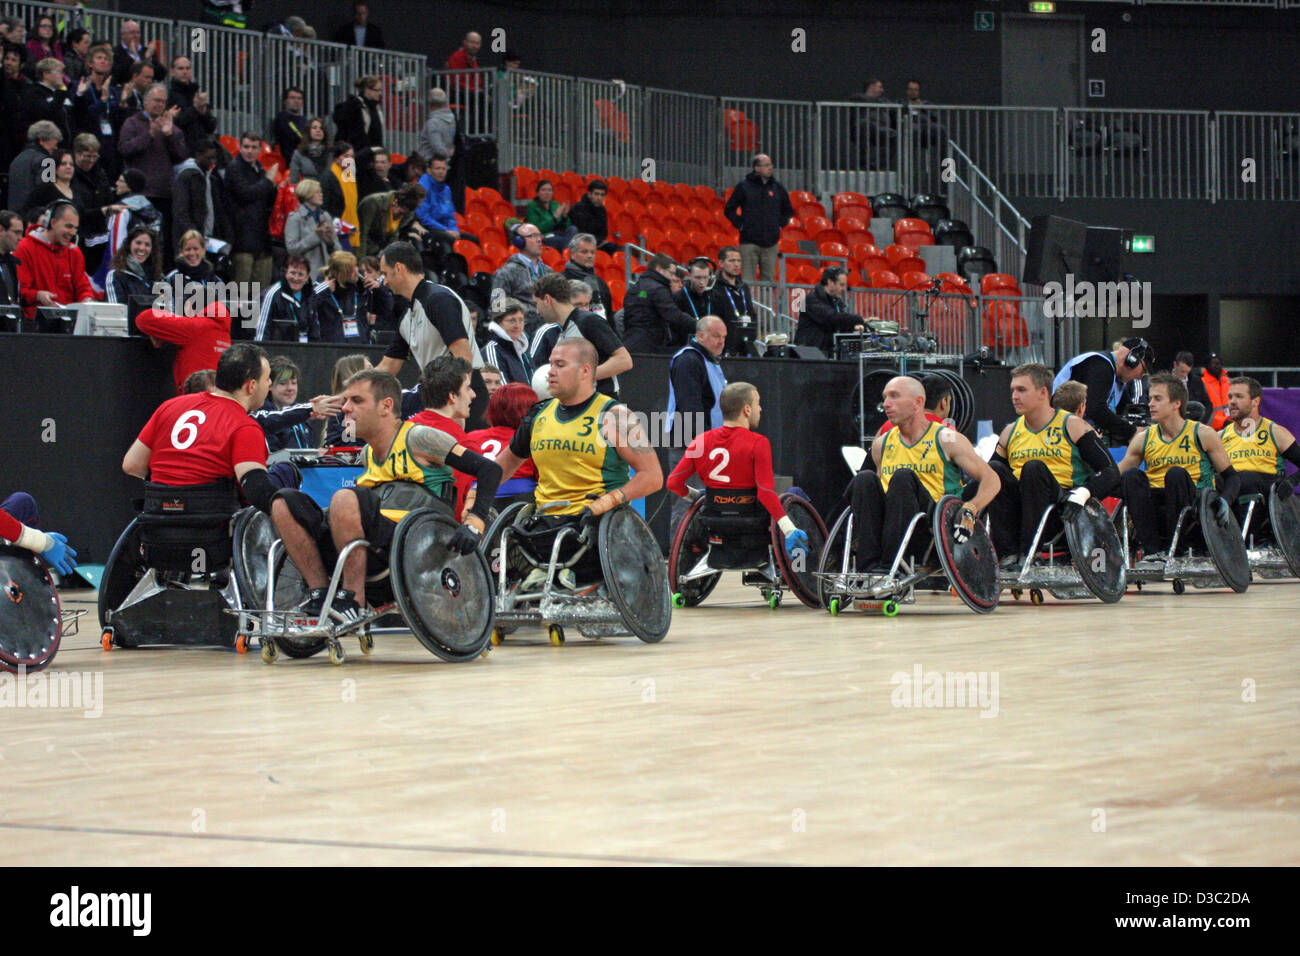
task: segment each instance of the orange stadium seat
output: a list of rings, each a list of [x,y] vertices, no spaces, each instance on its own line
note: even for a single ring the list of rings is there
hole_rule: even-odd
[[[640,201],[645,203],[652,192],[650,184],[636,177],[628,182],[628,191],[632,194]]]
[[[915,247],[923,245],[934,245],[934,240],[929,225],[922,220],[914,218],[897,219],[894,224],[895,243]]]
[[[839,215],[837,211],[835,222],[835,227],[846,233],[853,232],[864,232],[868,231],[868,227],[867,222],[860,218],[852,216]]]
[[[943,272],[936,275],[942,282],[941,292],[947,293],[968,295],[972,294],[970,287],[964,278],[952,272]]]
[[[620,276],[615,278],[606,280],[610,290],[612,302],[615,311],[620,310],[623,306],[626,289],[626,285],[624,281]]]
[[[843,206],[849,205],[856,206],[870,206],[869,198],[864,194],[850,191],[846,191],[835,194],[832,198],[832,208],[837,211]]]
[[[453,242],[453,251],[465,257],[467,261],[473,257],[482,253],[478,244],[464,239],[458,239]]]
[[[903,290],[903,285],[901,279],[896,273],[890,270],[879,270],[870,274],[871,284],[874,289],[892,289]]]
[[[819,243],[832,242],[836,242],[848,247],[849,244],[846,236],[838,229],[832,227],[818,232],[813,238]]]
[[[904,288],[910,291],[928,288],[932,285],[932,279],[927,273],[920,271],[905,272],[901,277]]]
[[[538,174],[529,167],[518,166],[513,169],[514,179],[514,195],[518,198],[533,198]]]
[[[698,185],[693,188],[694,196],[709,205],[718,198],[716,193],[711,187],[703,185]]]
[[[891,244],[883,251],[891,271],[898,275],[911,271],[925,271],[924,261],[915,253],[914,249],[908,246],[899,244]]]
[[[821,206],[815,194],[806,190],[793,190],[788,193],[792,205],[797,209],[800,205],[813,204]]]
[[[861,269],[867,274],[888,268],[888,263],[883,254],[873,243],[861,243],[851,247],[852,254]]]
[[[1021,292],[1017,282],[1013,276],[1003,273],[989,273],[982,276],[980,280],[981,293],[985,295],[1002,296],[1020,296]]]
[[[1026,324],[1019,311],[1019,303],[1008,301],[994,301],[986,304],[984,310],[984,344],[997,349],[1019,348],[1029,345],[1030,341]]]
[[[812,202],[794,205],[795,213],[802,221],[807,222],[813,218],[825,218],[825,211],[820,203]]]
[[[821,234],[822,231],[833,228],[832,224],[825,217],[819,216],[814,216],[810,217],[802,217],[805,232],[814,239]]]
[[[825,256],[829,256],[850,259],[850,250],[845,244],[834,241],[824,241],[819,243],[818,248],[820,253]]]

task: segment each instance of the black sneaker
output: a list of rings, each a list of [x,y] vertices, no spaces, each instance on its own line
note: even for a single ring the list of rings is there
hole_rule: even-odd
[[[999,566],[1001,570],[1010,571],[1018,570],[1024,564],[1024,555],[1020,553],[1005,555],[1000,561]]]
[[[318,588],[309,591],[306,598],[293,608],[293,613],[303,619],[314,621],[319,620],[323,610],[326,593],[326,588]]]
[[[364,614],[364,609],[355,601],[355,593],[350,591],[341,589],[337,591],[331,606],[330,615],[334,622],[342,626],[350,625],[360,621]]]

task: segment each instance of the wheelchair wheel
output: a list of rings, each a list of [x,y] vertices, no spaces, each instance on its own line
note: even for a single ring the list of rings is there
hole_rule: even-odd
[[[708,537],[702,521],[697,518],[707,499],[702,497],[693,502],[680,522],[669,552],[668,567],[669,588],[674,597],[674,607],[693,607],[699,605],[715,588],[721,577],[721,572],[681,583],[678,578],[692,570],[708,550]]]
[[[1269,515],[1274,538],[1294,576],[1300,577],[1300,502],[1294,494],[1284,496],[1272,490],[1269,496]]]
[[[459,526],[450,516],[436,509],[420,509],[408,513],[397,526],[390,552],[391,578],[394,595],[407,625],[426,648],[439,657],[450,662],[468,661],[479,657],[488,644],[493,629],[494,605],[492,580],[487,560],[480,549],[464,555],[451,552],[447,545]]]
[[[266,559],[276,535],[272,521],[265,513],[249,507],[237,514],[232,527],[233,560],[232,569],[242,599],[252,611],[266,609],[267,569]],[[281,547],[276,560],[276,609],[287,610],[296,606],[306,597],[308,589],[298,569],[288,558],[285,550]],[[326,648],[326,638],[298,638],[281,636],[274,639],[278,648],[291,658],[306,658],[319,653]]]
[[[57,591],[47,568],[35,554],[23,548],[0,546],[0,670],[15,672],[21,667],[29,673],[41,670],[50,664],[58,651],[62,634],[62,615]]]
[[[956,543],[952,532],[963,502],[957,496],[945,495],[936,505],[933,520],[933,535],[939,560],[958,597],[977,613],[989,613],[997,607],[1000,593],[997,556],[983,522],[976,521],[970,538],[963,544]]]
[[[1246,591],[1251,581],[1251,572],[1248,555],[1242,538],[1240,526],[1230,507],[1224,507],[1221,513],[1216,504],[1223,498],[1211,489],[1201,494],[1197,512],[1206,546],[1215,567],[1226,584],[1238,594]]]
[[[517,502],[508,506],[493,518],[486,528],[482,540],[481,549],[487,560],[494,582],[499,571],[499,563],[501,556],[499,555],[500,539],[505,528],[512,524],[529,505],[525,502]]]
[[[119,537],[109,555],[101,581],[97,601],[98,615],[101,628],[109,627],[109,615],[122,605],[147,570],[141,550],[141,540],[138,519],[133,519]]]
[[[624,506],[614,509],[603,516],[598,529],[598,550],[607,592],[622,616],[624,625],[643,642],[657,643],[666,636],[671,623],[672,607],[666,568],[659,546],[645,521],[632,508]]]
[[[808,552],[796,561],[786,554],[783,537],[777,524],[773,522],[771,528],[772,543],[778,568],[788,587],[804,605],[813,608],[822,608],[819,580],[816,573],[821,555],[828,537],[826,526],[814,507],[803,498],[787,493],[781,496],[780,501],[786,512],[798,529],[805,531],[809,539]]]
[[[816,579],[820,606],[830,608],[833,600],[839,603],[832,613],[838,613],[839,609],[849,606],[846,596],[838,593],[832,580],[823,575],[840,573],[843,566],[843,557],[849,546],[847,539],[847,526],[852,509],[846,508],[835,521],[827,537],[817,564],[818,575]],[[855,569],[850,561],[849,572]]]
[[[1114,603],[1120,600],[1127,588],[1126,559],[1122,554],[1122,544],[1111,518],[1097,499],[1090,499],[1074,519],[1063,523],[1074,566],[1088,590],[1104,603]]]

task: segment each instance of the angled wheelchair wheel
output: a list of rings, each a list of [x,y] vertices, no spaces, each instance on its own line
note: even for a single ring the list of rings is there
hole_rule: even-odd
[[[783,536],[778,525],[774,521],[771,526],[772,543],[778,568],[788,587],[805,606],[816,608],[822,607],[820,586],[816,571],[828,534],[824,523],[814,507],[804,499],[796,495],[785,493],[779,500],[795,526],[807,534],[809,541],[807,554],[793,558],[785,553]]]
[[[527,502],[515,502],[497,514],[485,529],[481,545],[481,549],[485,556],[494,579],[499,571],[499,562],[501,558],[499,553],[501,536],[504,530],[521,516],[525,509],[531,507]]]
[[[1251,572],[1248,556],[1237,519],[1229,507],[1218,508],[1216,503],[1222,500],[1220,495],[1212,490],[1207,490],[1200,495],[1197,511],[1203,537],[1212,561],[1224,582],[1238,594],[1246,591],[1251,581]]]
[[[101,581],[97,601],[100,628],[109,627],[109,615],[119,608],[146,572],[146,567],[141,548],[141,538],[138,519],[133,519],[119,537],[109,555]]]
[[[998,558],[983,522],[977,520],[969,540],[962,544],[957,543],[953,536],[953,530],[963,502],[955,496],[945,495],[936,505],[933,520],[933,535],[939,560],[955,592],[976,613],[989,613],[997,607],[1000,591],[998,580]]]
[[[62,634],[62,615],[57,591],[47,568],[36,555],[24,548],[0,546],[0,670],[15,672],[21,667],[28,673],[42,670],[50,664],[58,651]]]
[[[607,593],[619,611],[628,630],[647,643],[659,643],[667,634],[671,623],[672,607],[666,567],[659,546],[645,521],[632,508],[624,506],[614,509],[603,516],[598,529],[598,549]]]
[[[393,592],[407,625],[426,648],[439,657],[450,662],[463,662],[479,657],[490,640],[494,616],[493,583],[487,560],[480,549],[466,555],[453,552],[447,547],[459,524],[446,514],[436,509],[420,509],[406,514],[396,529],[389,555]]]
[[[851,512],[851,508],[845,508],[833,525],[827,537],[817,564],[817,582],[819,605],[831,609],[831,600],[838,600],[838,606],[831,612],[836,613],[846,605],[845,595],[837,595],[833,580],[824,576],[828,574],[838,574],[842,571],[844,554],[849,548],[847,537],[847,528]],[[855,571],[854,563],[850,560],[849,571]]]
[[[1273,490],[1269,496],[1269,507],[1270,521],[1276,543],[1294,576],[1300,577],[1300,500],[1293,494],[1284,496]]]
[[[1075,568],[1089,591],[1104,603],[1116,603],[1123,595],[1127,586],[1126,563],[1120,539],[1110,516],[1099,501],[1091,498],[1072,520],[1064,521],[1064,529]]]
[[[680,603],[674,603],[679,607],[693,607],[699,605],[711,593],[721,578],[721,572],[683,582],[678,579],[692,570],[709,550],[708,535],[699,516],[706,500],[702,497],[691,504],[681,521],[674,536],[668,559],[668,578],[670,591],[675,596],[680,594]]]
[[[267,572],[267,557],[272,543],[277,537],[273,523],[269,516],[254,508],[247,508],[237,514],[232,525],[233,573],[242,599],[250,610],[264,610],[266,606]],[[282,547],[277,555],[275,609],[289,610],[305,599],[308,589],[297,567],[288,559],[286,551]],[[279,649],[291,658],[305,658],[319,653],[326,648],[326,638],[299,638],[284,636],[274,639]]]

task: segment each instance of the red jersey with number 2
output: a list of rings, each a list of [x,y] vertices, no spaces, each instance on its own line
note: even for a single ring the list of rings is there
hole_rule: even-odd
[[[775,521],[785,517],[785,512],[774,489],[774,476],[770,444],[765,437],[743,427],[725,425],[699,435],[688,445],[685,455],[668,478],[667,485],[670,491],[679,495],[685,494],[687,480],[693,474],[698,475],[707,488],[717,490],[740,489],[755,489],[760,502]]]
[[[151,449],[150,480],[162,484],[183,486],[209,483],[224,478],[234,478],[234,465],[243,462],[256,462],[265,466],[267,459],[266,439],[261,427],[248,413],[244,407],[232,399],[204,392],[176,397],[165,402],[157,409],[137,438]]]

